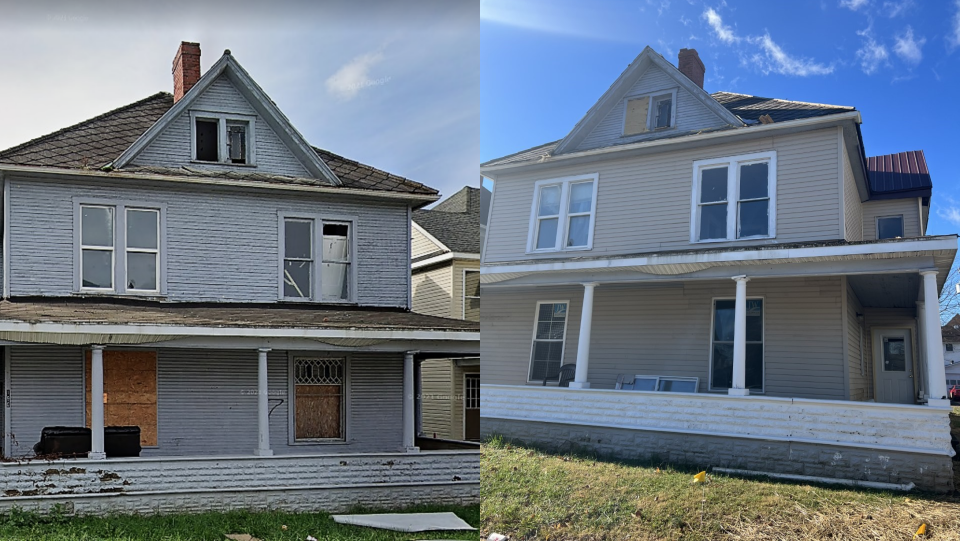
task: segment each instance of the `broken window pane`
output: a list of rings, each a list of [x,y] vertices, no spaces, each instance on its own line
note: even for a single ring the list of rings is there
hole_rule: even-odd
[[[240,123],[228,122],[227,127],[227,139],[229,156],[232,163],[238,163],[242,164],[247,163],[247,123]]]
[[[109,207],[83,206],[82,211],[81,234],[82,232],[81,244],[85,246],[114,247],[113,235],[114,231],[114,209]]]
[[[215,162],[219,160],[218,155],[218,122],[214,120],[202,120],[198,119],[195,126],[196,144],[196,159],[200,161],[211,161]]]
[[[349,300],[349,264],[343,263],[322,263],[322,270],[321,281],[322,295],[323,299],[341,301]]]
[[[157,290],[157,254],[144,252],[127,252],[127,289],[134,290],[146,290],[153,291]]]
[[[323,223],[322,236],[321,296],[323,300],[345,301],[350,299],[350,291],[349,287],[350,279],[350,225],[346,223]]]
[[[82,260],[81,269],[81,279],[82,287],[87,288],[104,288],[109,289],[113,287],[113,252],[109,250],[93,250],[83,249],[81,255]]]
[[[294,261],[284,261],[284,297],[301,298],[310,298],[311,294],[311,288],[312,262],[308,261]]]
[[[126,222],[126,243],[128,248],[151,249],[158,249],[158,244],[159,212],[152,210],[131,209],[127,211]]]
[[[324,223],[323,228],[323,260],[335,262],[349,262],[349,225],[336,223]]]

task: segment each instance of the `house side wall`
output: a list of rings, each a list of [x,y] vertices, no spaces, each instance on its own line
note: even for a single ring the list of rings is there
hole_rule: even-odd
[[[840,222],[840,185],[836,129],[824,129],[807,132],[693,149],[680,150],[626,159],[608,159],[598,163],[538,169],[521,174],[498,176],[484,258],[487,263],[521,260],[613,255],[687,249],[708,248],[834,239],[842,238]],[[693,179],[693,162],[702,159],[738,155],[771,150],[777,151],[777,238],[772,240],[695,244],[690,243]],[[543,254],[525,254],[535,181],[592,173],[599,175],[593,248],[589,251]]]
[[[441,252],[443,249],[424,235],[416,228],[411,228],[412,234],[411,257],[416,258],[423,255]]]
[[[857,187],[848,152],[842,140],[842,132],[840,132],[840,146],[842,153],[844,210],[846,241],[859,241],[864,240],[863,207]]]
[[[465,437],[464,430],[464,403],[465,391],[464,380],[466,374],[479,374],[482,367],[476,366],[459,367],[455,365],[454,367],[453,390],[454,388],[452,408],[453,425],[453,431],[456,439],[462,439]]]
[[[447,439],[453,439],[458,437],[454,434],[453,411],[452,405],[454,393],[453,382],[455,366],[452,360],[445,359],[422,360],[421,367],[421,375],[422,403],[421,407],[422,421],[422,429],[425,436]]]
[[[187,166],[222,171],[235,171],[245,173],[257,172],[299,177],[312,177],[273,130],[236,88],[227,76],[221,75],[209,88],[192,103],[190,109],[200,111],[233,113],[256,116],[254,123],[254,134],[256,139],[255,156],[256,167],[222,164],[211,165],[192,161],[193,151],[191,140],[190,111],[186,111],[169,124],[165,130],[133,160],[133,164],[172,167]]]
[[[849,377],[849,388],[850,400],[861,401],[874,399],[872,372],[870,360],[866,349],[869,339],[862,323],[857,319],[857,314],[863,314],[863,308],[856,294],[848,284],[845,291],[847,298],[847,312],[845,316],[847,320],[846,331],[847,331],[846,342],[847,365]]]
[[[632,136],[623,136],[624,117],[627,99],[622,99],[578,146],[576,150],[584,150],[618,144],[622,144],[660,137],[670,133],[709,129],[725,126],[725,122],[687,91],[679,86],[677,82],[658,67],[651,65],[627,93],[627,97],[635,96],[663,90],[678,89],[675,107],[676,129],[654,131]]]
[[[899,215],[903,215],[904,237],[916,237],[921,236],[920,222],[921,224],[919,198],[879,200],[866,201],[863,205],[863,240],[877,240],[877,227],[876,218],[881,217]]]
[[[595,291],[589,371],[588,378],[593,388],[613,388],[619,373],[700,377],[700,393],[708,390],[711,324],[714,298],[734,299],[735,283],[728,281],[680,282],[658,286],[598,286]],[[767,395],[841,400],[845,398],[844,367],[846,342],[842,332],[841,289],[839,276],[784,279],[756,279],[748,282],[747,298],[760,297],[764,298],[764,320],[765,390]],[[486,288],[483,293],[482,313],[497,317],[481,317],[481,357],[485,384],[523,385],[528,379],[536,305],[538,301],[570,301],[562,363],[576,363],[583,287],[543,288],[531,290]]]
[[[407,206],[399,204],[372,204],[351,198],[299,193],[290,195],[211,187],[199,189],[145,183],[132,187],[133,181],[79,185],[73,183],[11,178],[10,275],[12,296],[70,296],[74,291],[74,200],[121,201],[166,205],[165,244],[162,257],[166,263],[166,299],[173,301],[247,302],[276,302],[279,295],[279,213],[356,217],[357,297],[360,305],[405,307],[407,302],[407,274],[409,267],[406,251],[386,248],[407,245]]]
[[[453,292],[453,273],[451,264],[445,264],[431,269],[413,274],[411,279],[413,290],[413,312],[442,317],[451,317],[451,307]]]

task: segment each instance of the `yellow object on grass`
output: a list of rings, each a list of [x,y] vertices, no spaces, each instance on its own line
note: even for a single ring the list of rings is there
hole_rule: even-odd
[[[703,471],[699,473],[695,475],[694,474],[693,481],[695,483],[705,483],[706,481],[706,471]]]
[[[914,536],[914,540],[918,537],[926,534],[926,526],[928,526],[924,523],[922,523],[918,529]]]

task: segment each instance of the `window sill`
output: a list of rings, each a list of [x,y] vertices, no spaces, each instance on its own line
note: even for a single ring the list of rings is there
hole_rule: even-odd
[[[277,300],[277,304],[302,304],[325,305],[348,306],[361,306],[357,301],[342,301],[322,300],[299,298],[283,298]]]
[[[528,255],[543,254],[562,254],[566,252],[581,252],[588,251],[592,250],[592,246],[586,246],[584,247],[574,247],[562,249],[544,250],[538,250],[524,252]]]
[[[167,300],[167,295],[160,293],[150,293],[146,292],[128,293],[120,293],[113,291],[87,290],[73,291],[70,295],[81,297],[121,298],[126,299],[130,299]]]
[[[292,442],[288,442],[288,446],[298,446],[321,445],[345,445],[349,443],[345,440],[338,440],[318,439],[316,440],[297,440]]]
[[[678,128],[675,126],[667,126],[669,127],[653,128],[639,133],[631,134],[623,134],[619,137],[622,139],[629,139],[650,134],[656,134],[668,132],[676,130]]]
[[[708,389],[707,394],[723,395],[727,395],[729,389]],[[748,389],[751,393],[747,396],[761,395],[765,395],[765,391],[752,389]]]
[[[761,240],[774,240],[777,238],[774,236],[757,236],[753,237],[749,237],[733,239],[716,239],[700,240],[692,241],[691,244],[709,244],[731,242],[735,243],[740,242],[752,241]]]
[[[228,166],[250,168],[255,168],[258,166],[255,164],[245,163],[243,164],[239,163],[235,163],[215,161],[194,160],[190,160],[191,164],[203,165],[222,166]]]

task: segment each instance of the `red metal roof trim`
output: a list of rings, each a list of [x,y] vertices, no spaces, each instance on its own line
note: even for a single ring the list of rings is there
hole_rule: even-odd
[[[866,158],[872,192],[888,192],[919,189],[929,189],[932,185],[929,172],[923,151],[919,150]]]

